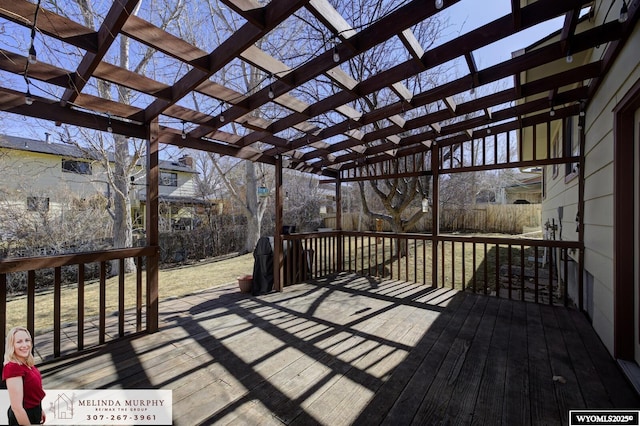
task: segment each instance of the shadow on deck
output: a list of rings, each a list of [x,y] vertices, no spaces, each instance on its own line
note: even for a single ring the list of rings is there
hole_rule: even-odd
[[[236,286],[217,287],[194,295],[161,303],[161,332],[118,341],[86,353],[44,364],[41,369],[46,387],[62,389],[89,388],[159,388],[172,390],[174,424],[318,424],[337,425],[360,424],[567,424],[569,408],[639,408],[640,401],[582,314],[568,309],[507,300],[394,281],[379,281],[347,274],[288,287],[283,292],[254,297],[238,292]]]

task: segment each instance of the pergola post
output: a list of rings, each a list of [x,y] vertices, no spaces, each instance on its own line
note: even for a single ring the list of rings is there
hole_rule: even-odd
[[[337,272],[343,272],[344,263],[343,254],[343,247],[344,241],[342,233],[341,196],[341,180],[339,177],[335,182],[335,198],[336,206],[335,204],[336,214],[336,231],[338,232],[337,241]]]
[[[431,161],[432,183],[432,192],[431,196],[432,200],[432,240],[432,286],[437,288],[438,280],[438,249],[439,227],[439,170],[440,164],[439,160],[440,156],[440,148],[434,140],[431,149]]]
[[[283,202],[284,198],[283,189],[283,177],[282,156],[277,156],[275,164],[275,219],[274,242],[274,290],[279,291],[283,291],[284,272],[283,242],[281,233],[283,226]]]
[[[155,248],[154,254],[147,257],[146,273],[147,299],[147,311],[146,315],[147,327],[147,332],[152,333],[158,331],[159,311],[159,235],[158,224],[159,218],[158,211],[159,189],[159,128],[158,119],[156,118],[149,124],[147,143],[147,182],[146,195],[147,203],[145,215],[146,215],[146,246]]]

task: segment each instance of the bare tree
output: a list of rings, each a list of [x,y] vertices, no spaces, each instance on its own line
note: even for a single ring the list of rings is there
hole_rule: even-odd
[[[108,210],[113,220],[113,247],[118,248],[131,247],[133,234],[130,199],[131,183],[130,179],[140,167],[140,160],[145,152],[145,142],[130,140],[124,136],[116,134],[107,134],[96,132],[91,133],[81,130],[79,135],[74,135],[67,126],[64,137],[86,152],[88,156],[96,157],[106,171],[113,201]],[[118,53],[115,60],[121,67],[139,73],[148,67],[153,52],[149,47],[136,54],[137,62],[133,67],[131,63],[131,47],[129,37],[122,36],[119,43]],[[108,98],[116,97],[119,103],[132,104],[132,91],[122,86],[115,87],[107,81],[98,80],[94,88],[101,97]],[[97,22],[101,22],[103,12],[94,10],[92,3],[81,0],[73,0],[86,27],[95,28]],[[171,3],[166,3],[163,8],[157,8],[162,11],[160,27],[165,29],[177,19],[184,7],[184,2],[179,1]],[[129,271],[134,269],[133,259],[126,259],[125,268]],[[132,13],[138,14],[140,5]]]

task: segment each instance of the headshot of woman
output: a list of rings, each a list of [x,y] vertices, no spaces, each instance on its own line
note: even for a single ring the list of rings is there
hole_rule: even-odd
[[[17,326],[11,329],[7,335],[3,368],[2,373],[2,380],[6,382],[10,403],[8,414],[9,425],[19,425],[42,424],[45,420],[45,414],[42,409],[41,402],[45,395],[43,388],[41,375],[35,364],[32,353],[33,343],[29,331],[24,327]]]

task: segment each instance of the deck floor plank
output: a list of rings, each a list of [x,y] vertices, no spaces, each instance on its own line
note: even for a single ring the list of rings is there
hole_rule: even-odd
[[[505,391],[505,380],[508,349],[509,328],[511,311],[511,303],[504,300],[492,299],[489,304],[491,308],[485,314],[486,320],[482,332],[488,334],[481,338],[488,343],[482,349],[486,350],[486,361],[477,367],[482,373],[477,399],[469,418],[467,424],[485,425],[502,423],[502,413],[503,405],[510,403],[506,400]]]
[[[255,297],[237,292],[237,285],[211,289],[179,299],[163,301],[160,306],[160,331],[153,334],[136,334],[62,359],[39,361],[45,386],[52,389],[157,388],[173,390],[173,424],[349,425],[354,424],[566,424],[569,408],[639,408],[640,401],[582,314],[560,307],[551,307],[395,281],[376,280],[342,273],[334,277],[288,287],[282,292]],[[77,338],[77,327],[69,324],[62,334],[71,348]],[[36,346],[43,354],[51,343],[50,334],[36,337]],[[89,320],[85,326],[87,342],[98,337]],[[110,316],[107,335],[118,331]],[[568,380],[564,384],[552,381],[554,373]]]
[[[508,325],[509,329],[509,338],[508,353],[504,389],[510,393],[509,402],[503,405],[503,425],[520,425],[525,426],[531,424],[531,419],[528,353],[526,313],[527,302],[511,302],[512,308],[511,320]]]

